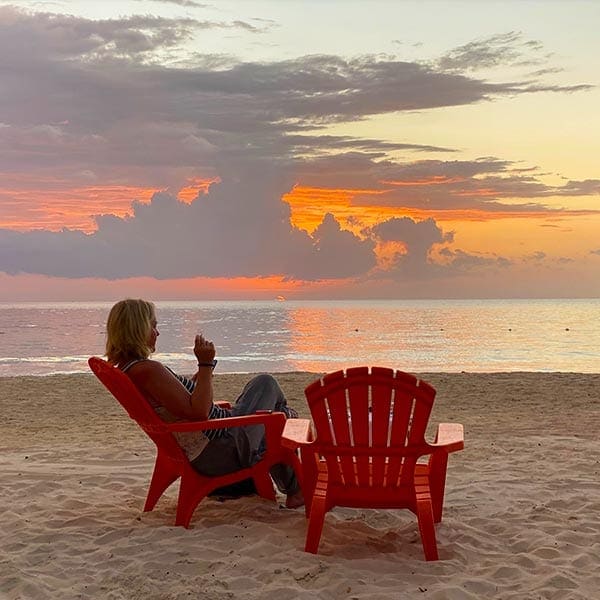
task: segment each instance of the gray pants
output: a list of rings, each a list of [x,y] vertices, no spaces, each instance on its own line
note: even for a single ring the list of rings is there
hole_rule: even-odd
[[[209,476],[215,476],[230,473],[255,464],[262,456],[265,450],[264,425],[231,427],[224,436],[212,440],[198,457],[192,462],[192,466],[200,473]],[[293,416],[295,412],[288,407],[283,393],[278,383],[271,375],[262,374],[253,378],[245,387],[231,410],[231,416],[240,416],[252,414],[259,410],[283,411],[288,416]],[[270,473],[279,491],[285,494],[293,494],[299,491],[299,485],[292,467],[284,464],[277,464],[271,468]]]

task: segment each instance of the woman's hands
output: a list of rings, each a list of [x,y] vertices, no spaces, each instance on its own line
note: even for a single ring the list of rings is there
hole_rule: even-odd
[[[213,342],[204,338],[202,334],[195,335],[194,352],[198,362],[210,362],[214,359],[215,355],[215,348]]]

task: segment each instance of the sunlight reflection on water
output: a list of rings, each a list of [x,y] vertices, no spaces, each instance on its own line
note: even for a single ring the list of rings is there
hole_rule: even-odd
[[[320,372],[364,364],[388,366],[414,372],[439,371],[553,371],[598,372],[600,352],[599,300],[434,300],[426,301],[223,302],[157,302],[160,335],[156,357],[180,372],[192,372],[195,362],[191,351],[194,336],[199,330],[216,343],[220,372],[241,372],[306,370]],[[46,374],[60,372],[88,372],[86,360],[90,354],[103,354],[104,326],[110,303],[0,304],[0,375]]]

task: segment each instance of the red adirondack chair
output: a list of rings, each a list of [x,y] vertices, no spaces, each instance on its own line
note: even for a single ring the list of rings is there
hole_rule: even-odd
[[[426,560],[438,560],[434,523],[441,520],[442,514],[448,453],[464,448],[462,424],[439,424],[434,444],[427,443],[424,437],[436,392],[431,386],[409,374],[381,367],[358,367],[332,373],[309,385],[305,391],[315,427],[314,441],[301,447],[308,526],[305,551],[317,553],[326,513],[335,506],[370,508],[407,508],[416,514]],[[423,456],[430,456],[427,463],[417,461]]]
[[[188,528],[193,513],[200,501],[215,489],[250,478],[254,480],[258,495],[275,501],[276,496],[269,470],[274,464],[283,463],[291,464],[300,475],[299,460],[293,451],[281,446],[281,436],[286,420],[284,413],[273,412],[205,421],[167,423],[161,420],[154,410],[137,389],[127,375],[98,357],[91,357],[88,361],[90,368],[126,411],[156,444],[157,452],[153,474],[143,511],[151,511],[164,492],[172,483],[181,477],[175,523]],[[258,424],[265,425],[266,451],[262,459],[253,466],[225,475],[213,477],[204,476],[194,470],[185,454],[174,438],[171,432],[200,431]]]

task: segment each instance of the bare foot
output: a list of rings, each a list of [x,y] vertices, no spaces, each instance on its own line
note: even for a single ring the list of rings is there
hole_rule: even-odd
[[[300,507],[304,505],[304,498],[301,490],[300,490],[294,494],[288,494],[286,498],[286,508],[293,509]]]

